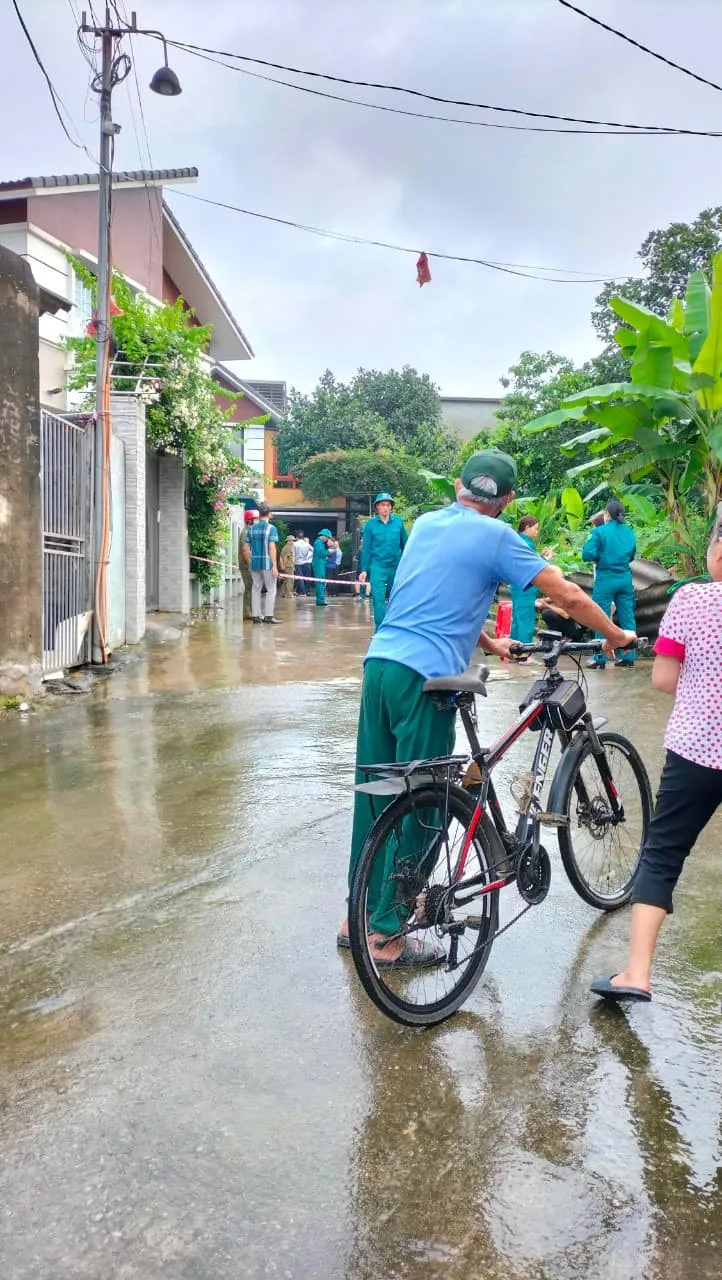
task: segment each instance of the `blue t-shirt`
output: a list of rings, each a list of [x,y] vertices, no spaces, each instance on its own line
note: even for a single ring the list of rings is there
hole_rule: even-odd
[[[477,512],[456,502],[440,510],[424,515],[415,522],[398,568],[386,615],[371,642],[366,658],[383,658],[403,664],[426,678],[459,674],[468,667],[500,580],[523,590],[548,564],[536,551],[528,547],[510,525]]]
[[[276,527],[263,518],[249,527],[247,539],[251,554],[251,570],[260,571],[270,571],[273,566],[269,550],[270,544],[278,542],[278,533]]]

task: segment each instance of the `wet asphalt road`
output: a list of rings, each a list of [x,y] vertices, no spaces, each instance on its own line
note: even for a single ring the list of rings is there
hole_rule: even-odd
[[[722,1274],[722,1185],[720,1143],[722,969],[720,823],[710,828],[688,868],[661,945],[652,1006],[617,1015],[596,1008],[587,990],[591,977],[614,970],[623,956],[627,913],[600,919],[569,888],[556,855],[551,895],[496,944],[486,974],[463,1011],[436,1031],[415,1034],[389,1023],[369,1005],[333,939],[343,911],[358,678],[369,627],[364,606],[336,605],[324,612],[290,602],[283,629],[242,627],[237,603],[225,617],[196,623],[176,642],[160,644],[87,697],[0,721],[0,1272],[2,1280],[234,1280],[238,1277],[583,1280],[669,1280]],[[594,677],[592,705],[640,745],[656,783],[667,701],[650,690],[648,667]],[[488,739],[511,718],[530,673],[496,671],[480,716]],[[521,740],[515,759],[526,764],[532,743]]]

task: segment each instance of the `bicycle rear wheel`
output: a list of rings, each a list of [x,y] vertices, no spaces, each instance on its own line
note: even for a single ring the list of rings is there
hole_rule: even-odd
[[[613,784],[624,813],[622,822],[615,819],[607,791],[589,740],[582,736],[563,756],[552,788],[557,796],[552,807],[567,817],[567,826],[559,828],[558,835],[561,857],[568,879],[581,898],[597,909],[611,911],[625,905],[631,897],[632,886],[652,813],[652,793],[646,769],[637,749],[621,734],[603,732],[597,735],[605,750]]]
[[[461,863],[467,835],[477,807],[462,788],[431,785],[403,795],[384,810],[366,840],[350,888],[349,927],[352,956],[362,984],[375,1005],[391,1019],[409,1026],[429,1026],[441,1022],[455,1012],[475,987],[487,962],[498,922],[498,889],[457,906],[453,894],[455,886],[462,897],[471,897],[482,885],[492,883],[505,856],[499,836],[487,815],[482,814],[473,835],[462,873]],[[384,968],[370,952],[367,921],[376,922],[382,914],[388,932],[390,920],[397,921],[397,934],[404,930],[404,937],[442,945],[445,957],[442,964],[425,968]],[[423,893],[427,909],[423,923],[407,926]],[[459,888],[470,880],[478,877],[477,885]]]

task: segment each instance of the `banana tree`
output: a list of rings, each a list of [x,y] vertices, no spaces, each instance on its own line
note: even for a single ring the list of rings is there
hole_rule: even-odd
[[[592,387],[566,399],[560,409],[526,424],[526,431],[546,431],[571,420],[589,424],[585,431],[561,447],[564,452],[573,453],[584,447],[589,459],[569,469],[569,477],[592,476],[603,465],[609,472],[606,482],[611,486],[652,477],[661,485],[665,508],[680,544],[689,541],[689,501],[699,493],[710,518],[722,494],[722,253],[713,259],[713,281],[711,290],[700,271],[689,277],[685,298],[673,300],[666,319],[621,297],[611,298],[611,306],[624,324],[614,336],[630,360],[631,381]]]

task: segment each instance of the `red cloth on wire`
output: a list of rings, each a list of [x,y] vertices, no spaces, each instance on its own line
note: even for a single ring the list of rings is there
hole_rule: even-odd
[[[428,258],[426,252],[422,252],[419,257],[416,264],[417,272],[417,281],[420,287],[427,283],[431,282],[431,275]]]

